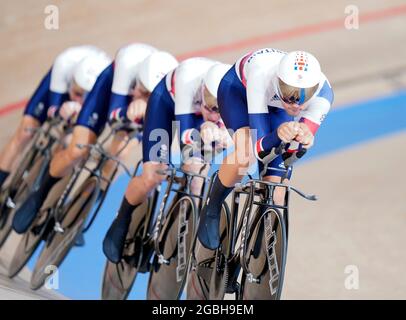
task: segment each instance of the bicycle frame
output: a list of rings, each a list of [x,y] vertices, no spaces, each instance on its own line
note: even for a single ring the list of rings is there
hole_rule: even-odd
[[[158,259],[158,263],[163,264],[161,263],[169,264],[169,261],[165,259],[165,258],[160,250],[158,236],[161,232],[164,220],[166,216],[166,207],[170,193],[175,192],[179,195],[186,195],[191,197],[192,199],[197,198],[201,200],[203,199],[203,196],[195,195],[191,193],[191,183],[194,178],[199,178],[203,179],[202,191],[204,190],[207,179],[207,177],[180,169],[177,169],[172,166],[166,171],[168,175],[167,179],[168,183],[159,211],[159,213],[157,217],[153,234],[154,247],[155,253]],[[180,186],[176,189],[172,187],[174,183]],[[180,173],[183,175],[180,177],[176,176],[176,173]],[[202,204],[202,201],[199,202],[199,208]],[[182,236],[182,234],[178,234],[178,238]],[[172,202],[175,204],[176,200]],[[167,210],[170,211],[170,208]]]
[[[107,136],[101,141],[93,145],[77,145],[81,148],[89,148],[94,154],[90,151],[87,158],[82,160],[82,161],[79,165],[75,167],[74,172],[53,210],[55,218],[55,224],[54,231],[63,232],[63,228],[61,226],[61,218],[59,213],[63,211],[63,207],[76,182],[84,170],[90,173],[89,177],[86,180],[92,177],[96,177],[98,187],[102,181],[106,182],[106,188],[104,191],[99,203],[94,212],[87,225],[83,227],[82,232],[84,233],[88,231],[97,217],[109,189],[119,168],[122,167],[127,175],[131,177],[137,172],[141,161],[138,162],[132,175],[129,170],[121,161],[118,157],[125,148],[126,148],[132,137],[139,133],[140,127],[134,130],[129,134],[129,138],[121,149],[117,153],[115,156],[110,155],[105,149],[105,145],[113,135],[117,133],[120,129],[112,128]],[[104,167],[109,160],[114,161],[117,165],[114,169],[110,177],[108,178],[103,177],[102,171]],[[95,159],[97,163],[95,168],[90,168],[87,164],[90,159]],[[97,157],[101,157],[98,160]]]
[[[297,193],[301,196],[309,200],[316,200],[315,196],[308,196],[295,188],[286,184],[269,182],[255,179],[250,179],[247,183],[236,185],[232,200],[232,207],[230,220],[229,246],[226,255],[228,264],[233,267],[231,270],[235,278],[239,274],[241,267],[249,282],[258,282],[249,269],[247,261],[247,242],[250,236],[249,232],[253,224],[261,219],[268,213],[270,209],[277,209],[278,219],[281,223],[281,229],[283,233],[283,238],[286,240],[284,250],[285,253],[281,268],[275,264],[275,246],[276,235],[268,233],[273,230],[269,221],[265,221],[267,261],[270,265],[270,288],[272,294],[276,293],[276,289],[272,287],[272,283],[279,279],[283,281],[286,259],[285,260],[288,244],[289,201],[291,190]],[[277,187],[281,187],[285,189],[284,203],[280,205],[274,203],[273,195]],[[238,222],[238,214],[241,203],[240,197],[244,194],[247,195],[242,211],[242,216]],[[238,237],[241,237],[240,246],[236,249],[236,245]],[[256,206],[255,213],[260,215],[254,217],[253,211]],[[279,299],[281,290],[278,291],[278,297]],[[256,200],[257,196],[261,199]],[[281,215],[278,210],[282,211]]]

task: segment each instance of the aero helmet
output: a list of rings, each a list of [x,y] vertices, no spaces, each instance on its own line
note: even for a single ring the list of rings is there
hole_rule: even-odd
[[[141,62],[139,67],[137,80],[138,79],[150,93],[155,87],[159,82],[168,72],[177,67],[178,62],[174,56],[167,52],[162,51],[158,51],[151,54],[145,59]]]
[[[210,67],[206,74],[204,78],[204,84],[211,95],[217,98],[217,91],[220,83],[222,79],[226,73],[231,67],[231,65],[227,64],[219,63],[217,63]]]
[[[302,51],[293,51],[284,56],[279,63],[277,71],[277,87],[278,91],[277,93],[282,100],[287,103],[293,103],[302,104],[309,100],[313,96],[317,89],[321,78],[321,70],[319,62],[312,54]]]
[[[88,56],[82,59],[76,66],[74,71],[73,78],[76,84],[89,93],[93,87],[95,83],[97,78],[100,74],[111,62],[111,58],[107,54],[103,53],[96,53]]]

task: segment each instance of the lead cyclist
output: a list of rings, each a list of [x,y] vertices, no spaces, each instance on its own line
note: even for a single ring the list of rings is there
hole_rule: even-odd
[[[276,168],[284,168],[283,160],[280,155],[272,160],[269,167],[264,168],[263,164],[268,162],[272,150],[283,142],[288,144],[287,152],[292,153],[302,148],[312,148],[315,134],[329,111],[333,101],[333,91],[326,77],[322,72],[318,60],[310,53],[303,51],[295,51],[288,53],[273,48],[264,48],[244,55],[230,69],[223,78],[218,89],[218,102],[221,116],[227,128],[232,130],[235,150],[224,159],[205,204],[202,208],[198,232],[198,238],[204,247],[211,250],[217,249],[220,244],[219,226],[221,205],[236,184],[246,174],[248,169],[257,160],[260,173],[265,170],[264,180],[279,183],[284,173]],[[285,188],[276,188],[274,198],[275,204],[283,204]],[[292,172],[290,171],[283,184],[289,180]]]

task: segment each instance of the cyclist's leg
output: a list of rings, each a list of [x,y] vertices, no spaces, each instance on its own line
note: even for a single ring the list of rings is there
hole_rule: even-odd
[[[127,164],[132,158],[133,152],[140,144],[139,140],[134,138],[129,141],[130,137],[129,138],[128,132],[123,130],[118,132],[114,135],[110,144],[107,150],[111,155],[117,156],[120,160]],[[103,176],[108,180],[112,178],[112,175],[116,167],[116,162],[109,160],[104,166],[102,172]]]
[[[53,157],[50,168],[50,175],[54,177],[63,177],[70,173],[74,166],[88,156],[89,148],[80,148],[77,144],[94,144],[101,133],[107,121],[110,97],[114,71],[112,66],[108,66],[98,78],[94,86],[85,101],[78,116],[73,132],[73,137],[67,149],[59,152]]]
[[[130,182],[126,190],[125,195],[129,202],[135,205],[143,203],[147,198],[150,193],[164,180],[166,176],[161,174],[157,173],[158,170],[164,170],[168,167],[166,164],[149,161],[143,164],[143,171],[141,175],[133,178]]]
[[[284,203],[285,191],[286,189],[282,187],[276,187],[273,195],[273,199],[276,205],[283,205]],[[268,176],[263,178],[263,180],[270,182],[279,183],[281,183],[281,182],[285,184],[288,183],[289,179],[284,179],[282,182],[280,176]]]
[[[182,169],[188,172],[189,172],[202,175],[206,177],[210,169],[210,165],[208,164],[203,163],[200,159],[194,158],[190,159],[192,160],[185,163],[182,165]],[[202,178],[196,177],[192,179],[191,184],[191,194],[197,195],[201,195],[203,191],[202,189],[203,185],[204,182]],[[200,199],[196,198],[196,206],[199,206],[199,200]]]
[[[0,187],[4,182],[8,175],[13,169],[13,165],[15,166],[18,162],[16,160],[30,141],[33,135],[32,131],[30,130],[38,127],[46,120],[48,105],[48,98],[50,81],[51,69],[43,78],[39,85],[30,99],[24,111],[23,117],[16,131],[9,142],[5,145],[0,154]]]
[[[45,174],[38,189],[31,193],[27,199],[16,212],[13,221],[13,229],[19,233],[25,232],[35,218],[38,212],[52,187],[63,177],[71,172],[72,168],[85,157],[88,155],[89,150],[86,148],[82,149],[78,148],[77,144],[90,144],[95,142],[98,135],[103,128],[107,120],[108,104],[111,90],[112,78],[112,72],[99,77],[94,87],[88,96],[79,114],[77,122],[73,131],[72,139],[67,149],[57,152],[52,158],[49,170]]]
[[[253,160],[250,135],[246,91],[238,78],[234,68],[231,68],[222,79],[218,91],[218,102],[221,116],[227,128],[231,129],[235,132],[233,138],[235,146],[235,150],[224,159],[217,176],[213,182],[208,199],[201,211],[201,219],[199,223],[198,237],[201,243],[208,249],[216,249],[220,243],[219,227],[221,207],[222,203],[231,191],[236,183],[244,176]]]
[[[269,165],[263,180],[278,183],[282,183],[286,184],[290,179],[292,174],[291,168],[287,175],[285,172],[276,169],[284,169],[283,158],[279,156],[273,160]],[[284,205],[284,199],[286,188],[282,187],[276,187],[273,195],[273,199],[276,204],[280,205]],[[259,166],[261,169],[261,165],[259,162]]]
[[[21,154],[24,149],[28,144],[33,136],[33,132],[31,129],[39,128],[40,122],[36,119],[29,115],[24,115],[16,131],[13,135],[11,139],[4,147],[0,154],[0,172],[10,172],[13,168],[13,166],[17,163],[16,158]],[[0,181],[1,184],[4,181]]]
[[[143,164],[143,171],[141,175],[133,178],[128,185],[117,215],[113,223],[110,227],[103,241],[103,252],[110,261],[117,264],[121,259],[124,243],[132,217],[132,214],[137,207],[145,201],[147,200],[148,196],[166,177],[156,172],[159,170],[163,170],[167,168],[166,164],[149,161]]]
[[[250,136],[250,131],[249,127],[243,127],[238,129],[233,136],[234,147],[234,151],[225,157],[219,171],[219,178],[223,185],[231,188],[245,176],[250,166],[255,163],[255,157],[252,151],[252,140]]]
[[[53,157],[50,166],[50,170],[49,172],[51,176],[57,178],[61,178],[65,176],[70,173],[75,166],[88,156],[89,152],[89,148],[84,147],[84,148],[78,147],[81,145],[93,144],[96,142],[97,138],[96,134],[91,130],[82,126],[78,125],[74,127],[72,139],[70,143],[67,148],[56,153]]]
[[[96,135],[90,130],[84,127],[76,126],[74,130],[72,139],[67,149],[57,152],[52,158],[49,170],[45,174],[39,188],[31,193],[27,199],[17,211],[13,220],[13,228],[19,233],[25,232],[35,218],[38,211],[41,207],[51,189],[58,181],[71,172],[74,166],[88,154],[88,148],[79,149],[77,144],[85,144],[94,143],[96,140]]]
[[[144,202],[147,198],[149,194],[165,177],[156,171],[166,169],[167,164],[170,160],[170,148],[172,140],[172,121],[174,121],[174,104],[166,88],[165,81],[165,77],[154,90],[148,102],[145,119],[143,138],[143,171],[141,175],[133,178],[130,182],[127,188],[116,218],[110,227],[103,241],[103,250],[107,258],[114,263],[118,263],[121,259],[125,239],[131,219],[132,214],[137,206]]]

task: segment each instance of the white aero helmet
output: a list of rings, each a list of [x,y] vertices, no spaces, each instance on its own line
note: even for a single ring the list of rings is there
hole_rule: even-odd
[[[277,71],[278,80],[277,83],[278,95],[284,102],[289,103],[303,104],[313,96],[317,89],[322,76],[320,65],[317,59],[310,53],[302,51],[294,51],[287,54],[280,60]]]
[[[82,59],[76,66],[74,71],[73,78],[77,85],[89,93],[93,87],[95,83],[97,78],[104,69],[110,64],[112,60],[107,54],[103,53],[98,53],[96,54],[92,54]]]
[[[209,69],[206,73],[203,81],[206,87],[210,94],[216,98],[217,98],[217,93],[219,85],[222,79],[226,73],[231,67],[231,65],[227,64],[219,63],[217,63],[212,66]]]
[[[174,56],[167,52],[162,51],[158,51],[151,54],[141,62],[139,67],[137,80],[138,79],[150,93],[155,87],[168,72],[172,70],[178,66],[178,62]]]

